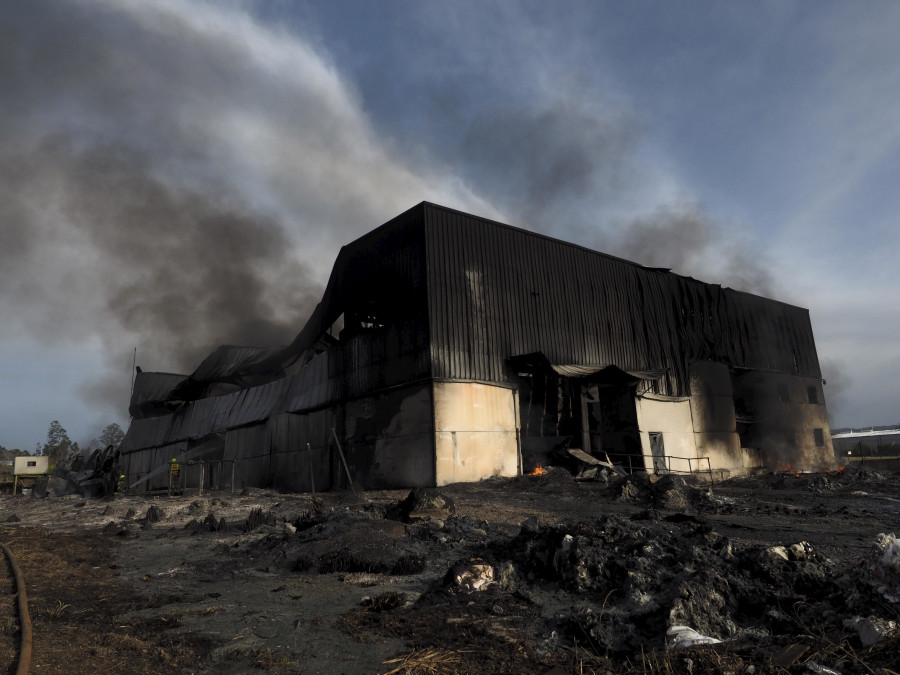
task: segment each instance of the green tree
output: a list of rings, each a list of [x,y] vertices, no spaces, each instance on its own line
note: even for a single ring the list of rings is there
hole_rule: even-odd
[[[125,433],[117,423],[112,423],[105,427],[100,435],[92,445],[96,444],[101,448],[105,448],[110,445],[118,448],[124,438]]]
[[[71,441],[68,436],[67,432],[58,421],[54,420],[49,426],[48,431],[47,441],[43,446],[41,450],[42,455],[51,457],[53,465],[57,465],[66,460],[71,456],[79,452],[78,444]]]
[[[17,448],[9,449],[5,448],[4,446],[0,445],[0,460],[4,460],[6,461],[13,460],[15,457],[20,456],[28,455],[29,453],[21,450]]]

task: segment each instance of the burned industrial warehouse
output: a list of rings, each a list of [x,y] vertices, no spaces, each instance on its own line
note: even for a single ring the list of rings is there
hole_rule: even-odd
[[[137,491],[163,489],[169,480],[165,468],[174,457],[184,466],[188,485],[270,486],[307,492],[352,484],[363,488],[435,486],[524,473],[558,455],[561,449],[577,449],[630,470],[683,473],[709,471],[720,477],[788,463],[810,468],[828,465],[833,455],[819,365],[808,310],[636,263],[430,203],[421,203],[340,250],[321,302],[290,346],[276,348],[219,346],[190,375],[138,372],[130,407],[133,420],[121,448],[129,482]]]

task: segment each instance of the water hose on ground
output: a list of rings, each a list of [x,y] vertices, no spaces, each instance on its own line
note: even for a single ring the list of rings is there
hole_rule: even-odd
[[[27,675],[29,671],[32,652],[32,626],[27,601],[24,579],[11,550],[4,544],[0,542],[0,548],[6,556],[9,566],[13,573],[16,583],[19,615],[20,619],[21,633],[19,658],[16,675]]]

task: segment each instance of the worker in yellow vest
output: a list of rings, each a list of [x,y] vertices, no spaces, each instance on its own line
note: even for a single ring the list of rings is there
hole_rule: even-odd
[[[169,496],[179,493],[180,483],[180,466],[176,458],[172,458],[169,471]]]

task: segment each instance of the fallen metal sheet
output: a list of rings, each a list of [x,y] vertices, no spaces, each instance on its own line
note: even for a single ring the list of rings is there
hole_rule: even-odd
[[[603,465],[612,468],[612,465],[601,461],[586,453],[580,449],[574,448],[568,448],[568,454],[578,460],[592,466],[596,466]]]

